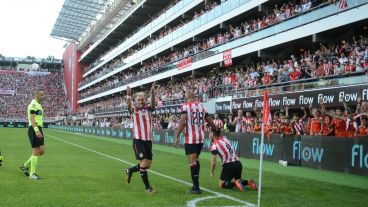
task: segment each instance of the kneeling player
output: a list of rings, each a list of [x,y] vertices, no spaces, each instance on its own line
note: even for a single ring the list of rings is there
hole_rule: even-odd
[[[257,190],[257,186],[253,180],[245,180],[241,179],[242,169],[242,164],[238,159],[229,141],[226,137],[220,136],[220,130],[216,130],[212,129],[210,135],[212,143],[210,149],[213,155],[211,162],[211,176],[213,178],[216,165],[216,159],[218,154],[222,161],[222,170],[219,183],[220,188],[229,189],[233,188],[235,186],[240,190],[244,192],[246,191],[246,185],[249,185],[252,189]]]

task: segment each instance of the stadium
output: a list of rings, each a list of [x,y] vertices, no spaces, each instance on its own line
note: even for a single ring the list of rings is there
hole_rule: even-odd
[[[86,0],[63,0],[48,36],[65,44],[60,56],[36,57],[32,54],[26,57],[7,56],[6,51],[0,50],[0,206],[195,206],[355,206],[367,206],[368,198],[368,0]]]

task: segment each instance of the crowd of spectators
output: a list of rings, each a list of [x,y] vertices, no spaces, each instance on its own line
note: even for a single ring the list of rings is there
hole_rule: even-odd
[[[169,82],[161,87],[157,96],[161,98],[156,100],[159,104],[166,101],[179,99],[183,98],[183,88],[194,87],[197,94],[202,94],[215,86],[226,85],[226,90],[253,89],[262,86],[268,86],[278,83],[293,82],[304,79],[323,78],[331,76],[346,75],[356,73],[365,73],[368,69],[368,38],[364,36],[357,37],[353,36],[351,40],[340,40],[340,42],[321,44],[313,50],[309,49],[303,49],[297,54],[281,59],[264,59],[252,64],[238,66],[221,72],[209,73],[203,77],[198,77],[194,78],[188,77],[176,82]],[[80,97],[86,97],[114,88],[118,85],[122,85],[122,81],[125,81],[138,75],[131,72],[109,81],[100,83],[97,87],[90,88],[80,93]]]
[[[228,29],[219,33],[200,42],[196,42],[178,51],[175,51],[166,56],[152,58],[152,60],[145,62],[142,67],[138,70],[126,72],[124,75],[118,74],[113,79],[101,84],[95,87],[88,89],[81,94],[82,97],[89,96],[122,84],[115,80],[122,79],[126,83],[136,81],[138,76],[143,78],[161,71],[179,60],[183,59],[200,52],[238,38],[249,35],[281,21],[285,20],[319,5],[332,3],[335,1],[322,1],[316,2],[308,0],[302,0],[299,4],[285,3],[279,8],[276,4],[273,11],[269,15],[257,18],[250,19],[236,26],[230,25]],[[331,75],[337,73],[343,73],[343,70],[332,71],[331,67],[322,74],[320,70],[307,59],[303,61],[304,57],[308,58],[312,55],[309,51],[305,51],[300,61],[299,71],[296,64],[292,69],[287,68],[285,72],[279,71],[277,75],[272,77],[274,79],[267,80],[271,77],[266,76],[264,82],[279,82],[295,80],[304,75],[300,69],[303,67],[309,67],[305,73],[310,77],[320,76]],[[114,70],[122,65],[122,58],[110,64],[105,65],[102,70],[97,71],[95,75],[88,76],[80,85],[84,85]],[[251,80],[247,80],[245,84],[251,86],[262,84],[263,80],[258,80],[258,75],[254,72]],[[207,11],[212,9],[218,5],[217,3],[205,4],[205,11],[195,12],[202,14]],[[322,44],[320,51],[326,54],[336,49],[332,44],[330,48],[325,48]],[[294,65],[295,61],[293,56],[292,58],[283,62],[284,65],[291,65],[290,60]],[[268,66],[275,69],[275,61],[269,61]],[[259,70],[262,65],[258,65],[255,69]],[[332,59],[329,59],[330,66],[333,64]],[[131,51],[128,56],[137,51]],[[319,60],[324,61],[322,58],[316,61],[320,64]],[[357,67],[358,71],[363,67]],[[249,67],[247,71],[253,70]],[[272,69],[271,73],[276,71]],[[276,64],[280,65],[280,61]]]
[[[10,90],[15,92],[12,94],[0,94],[0,110],[1,118],[6,119],[26,119],[27,106],[34,97],[34,91],[37,89],[42,89],[45,93],[44,99],[42,104],[44,111],[44,117],[55,117],[59,115],[64,115],[66,111],[66,98],[63,86],[63,75],[60,73],[53,73],[45,72],[31,73],[12,71],[0,71],[0,90]]]
[[[126,103],[124,102],[122,97],[118,96],[114,96],[116,97],[108,98],[92,103],[90,103],[86,105],[81,105],[78,109],[78,114],[82,115],[89,114],[93,114],[97,112],[100,112],[105,111],[111,109],[117,109],[126,107]]]
[[[139,32],[139,30],[140,30],[149,24],[154,20],[158,18],[159,16],[163,14],[168,10],[177,4],[180,0],[171,0],[168,5],[164,8],[160,10],[161,11],[152,16],[148,15],[149,20],[147,21],[140,27],[135,31],[131,33],[132,35],[125,38],[128,39],[135,34]],[[90,65],[92,66],[85,68],[85,72],[87,72],[100,63],[104,61],[104,57],[111,51],[109,50],[99,55],[99,56],[95,62]],[[122,62],[122,59],[117,59],[119,60],[114,60],[112,64],[113,66],[120,67]]]
[[[170,81],[164,84],[157,90],[156,99],[157,106],[163,106],[167,101],[183,99],[185,88],[194,89],[197,94],[201,94],[216,86],[226,86],[227,90],[241,89],[247,91],[264,86],[271,86],[278,83],[284,83],[293,84],[293,81],[311,79],[317,80],[321,78],[353,74],[364,74],[368,69],[368,37],[359,35],[348,40],[341,40],[337,42],[324,42],[309,48],[305,48],[287,57],[275,59],[263,58],[246,65],[240,65],[221,71],[212,71],[204,76],[192,77],[185,77],[178,81]],[[230,25],[228,30],[208,38],[202,42],[193,43],[179,51],[175,51],[166,56],[154,58],[151,62],[147,62],[137,71],[131,71],[117,75],[115,79],[103,83],[97,87],[88,89],[81,93],[81,97],[89,96],[121,85],[121,81],[128,83],[134,81],[143,74],[152,74],[167,65],[197,53],[246,35],[250,35],[271,25],[307,11],[322,4],[336,3],[334,0],[323,0],[319,1],[307,0],[302,0],[275,5],[273,11],[263,16],[253,18],[236,25]],[[327,110],[323,107],[306,110],[298,111],[289,117],[288,108],[274,114],[270,129],[273,133],[286,134],[328,135],[345,136],[366,135],[366,129],[367,122],[366,118],[367,107],[365,103],[358,103],[355,112],[345,106],[344,111],[340,108],[334,108]],[[216,124],[222,124],[222,128],[227,131],[235,131],[238,126],[237,132],[256,132],[260,131],[259,117],[253,112],[247,111],[239,126],[234,120],[240,120],[237,115],[229,115],[224,119],[220,119],[215,115]],[[166,128],[174,129],[178,126],[179,116],[172,114],[154,116],[153,124],[155,129]],[[218,5],[215,3],[208,5],[202,10],[195,12],[194,20]],[[115,69],[111,64],[105,69],[105,74]],[[116,122],[120,123],[131,123],[128,117]],[[159,39],[168,34],[166,30],[160,32]],[[115,98],[99,101],[97,105],[101,105]],[[121,64],[126,56],[117,61],[113,64]],[[346,133],[340,134],[345,125]],[[205,96],[200,96],[201,101],[206,100]],[[112,108],[116,108],[116,104],[111,104]],[[129,55],[137,51],[131,51]],[[172,28],[168,27],[170,33]],[[302,115],[298,114],[305,111]]]
[[[321,101],[320,107],[313,107],[311,104],[308,109],[303,108],[290,110],[287,106],[279,111],[274,111],[272,115],[272,120],[270,124],[265,126],[265,130],[273,134],[278,134],[282,136],[289,135],[335,136],[346,137],[368,136],[368,102],[363,102],[359,97],[355,106],[350,107],[345,103],[340,107],[327,108]],[[261,127],[262,111],[255,109],[252,111],[248,111],[244,113],[241,109],[234,114],[220,115],[216,114],[212,117],[216,126],[226,132],[249,133],[261,133]],[[114,116],[110,118],[96,118],[92,120],[85,119],[72,125],[101,127],[124,128],[132,128],[132,122],[130,116],[122,117]],[[180,114],[169,114],[155,115],[153,119],[153,129],[170,129],[174,130],[178,128],[180,120]],[[208,126],[206,124],[206,130],[209,130]]]
[[[353,137],[360,136],[368,136],[368,102],[364,102],[359,98],[355,107],[348,107],[346,103],[339,107],[326,108],[322,101],[320,107],[312,107],[312,105],[307,109],[303,108],[299,109],[294,109],[292,114],[287,107],[279,111],[275,111],[272,116],[272,120],[270,124],[266,126],[265,130],[275,134],[286,135],[302,135],[325,136]],[[256,109],[252,112],[248,110],[245,114],[242,110],[237,111],[237,115],[230,114],[221,119],[215,116],[215,123],[217,126],[225,131],[231,131],[241,133],[249,132],[258,133],[261,131],[261,126],[262,112]]]

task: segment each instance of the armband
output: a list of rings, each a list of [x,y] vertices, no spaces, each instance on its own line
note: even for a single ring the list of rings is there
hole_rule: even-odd
[[[35,132],[39,132],[39,130],[38,126],[34,127],[33,128]]]

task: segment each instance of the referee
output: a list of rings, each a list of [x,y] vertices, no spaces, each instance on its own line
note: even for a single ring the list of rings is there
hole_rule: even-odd
[[[26,176],[27,176],[31,179],[37,180],[41,178],[36,174],[37,161],[39,157],[44,154],[44,138],[42,130],[43,124],[43,109],[41,105],[44,95],[44,91],[39,89],[35,91],[35,97],[28,106],[27,113],[29,123],[28,134],[29,139],[32,147],[32,155],[25,163],[20,165],[20,168]]]

